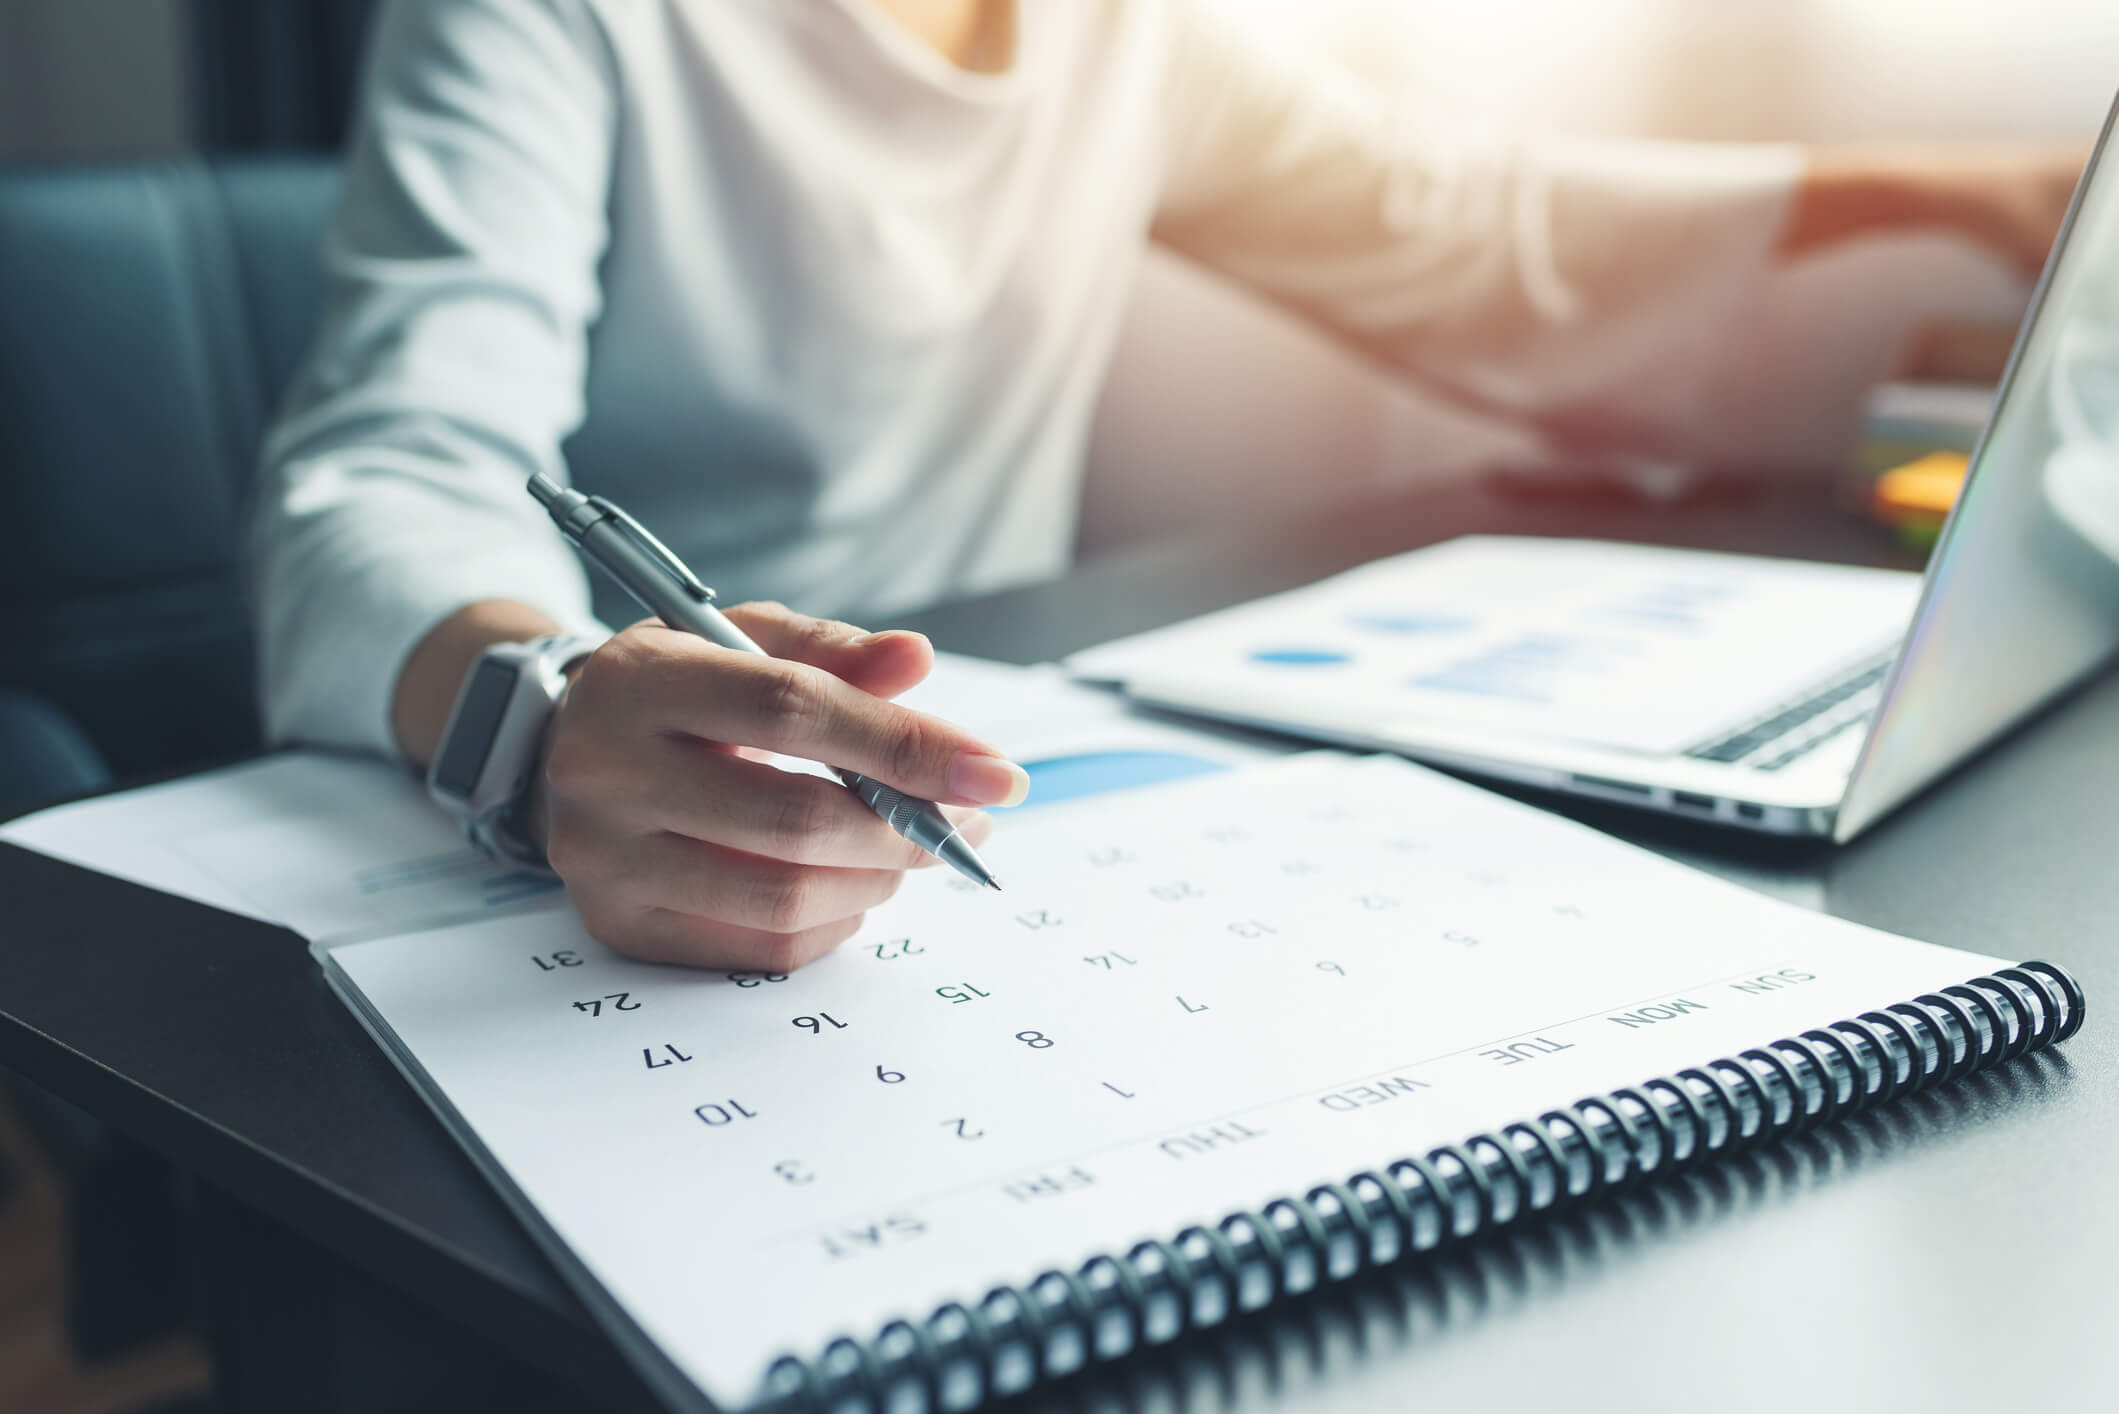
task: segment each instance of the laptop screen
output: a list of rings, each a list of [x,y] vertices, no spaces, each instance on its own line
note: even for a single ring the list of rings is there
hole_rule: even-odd
[[[2119,645],[2119,180],[2109,120],[2027,319],[1963,492],[1934,555],[1912,631],[1837,818],[1835,836],[1845,840],[2110,657]]]

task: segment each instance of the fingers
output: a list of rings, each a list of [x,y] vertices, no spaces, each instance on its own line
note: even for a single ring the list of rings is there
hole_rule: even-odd
[[[603,944],[624,955],[646,962],[790,972],[824,955],[858,931],[867,910],[891,897],[902,875],[895,871],[823,869],[786,864],[667,835],[628,844],[622,851],[601,850],[563,871],[588,932]],[[963,822],[963,836],[976,846],[990,836],[992,821],[982,814]],[[622,854],[626,862],[623,878],[614,876],[596,864]]]
[[[612,884],[632,902],[690,914],[765,933],[792,935],[857,915],[892,898],[903,877],[897,869],[820,868],[754,855],[664,832],[635,841]]]
[[[772,934],[656,907],[610,917],[593,916],[584,908],[583,921],[597,941],[639,961],[698,967],[789,973],[829,953],[857,931],[864,920],[858,915],[792,934]]]
[[[804,865],[843,868],[901,869],[915,867],[924,853],[900,837],[840,784],[814,776],[792,773],[724,752],[702,750],[693,738],[663,738],[670,765],[639,785],[646,819],[664,830],[747,852]]]
[[[876,696],[895,697],[924,679],[933,668],[933,649],[924,635],[900,630],[872,634],[844,622],[812,618],[772,602],[755,602],[731,607],[725,612],[772,657],[810,664]]]
[[[756,748],[847,766],[944,804],[968,841],[981,843],[992,825],[967,806],[1020,799],[1027,778],[980,741],[946,722],[900,708],[819,665],[845,667],[874,648],[856,643],[857,631],[763,606],[745,611],[746,629],[802,662],[734,652],[647,622],[614,638],[583,663],[553,723],[540,774],[540,811],[548,860],[563,879],[592,935],[622,953],[646,960],[788,972],[851,937],[864,913],[893,895],[906,869],[936,862],[897,836],[839,782],[776,769],[748,754]],[[867,676],[884,683],[932,660],[924,639],[891,635],[900,663]]]
[[[580,779],[577,755],[560,756],[562,797],[591,797],[628,803],[626,830],[633,833],[662,831],[790,863],[822,867],[902,870],[932,865],[935,859],[901,837],[838,781],[786,771],[689,736],[653,735],[626,755],[602,758],[593,779]],[[984,838],[990,819],[960,806],[949,809],[967,838]]]
[[[970,733],[939,718],[897,706],[808,663],[746,655],[663,629],[638,627],[612,641],[583,667],[574,691],[586,713],[591,702],[607,703],[637,722],[643,716],[660,729],[739,746],[759,747],[858,771],[925,799],[970,806],[1012,806],[1027,795],[1028,774]],[[602,677],[618,673],[626,680],[622,691],[602,691]]]

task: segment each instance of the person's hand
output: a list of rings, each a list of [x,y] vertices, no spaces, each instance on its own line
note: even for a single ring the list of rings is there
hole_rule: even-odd
[[[1932,145],[1827,147],[1813,148],[1781,246],[1792,255],[1853,236],[1923,228],[1950,230],[1976,241],[2024,275],[2035,276],[2044,265],[2090,150],[2083,144]]]
[[[548,735],[540,798],[532,797],[550,864],[566,883],[589,933],[618,952],[649,961],[785,973],[822,955],[855,932],[865,911],[893,895],[905,870],[934,864],[835,781],[783,771],[758,758],[774,752],[858,770],[911,794],[954,807],[1014,804],[1027,790],[1027,775],[978,739],[950,723],[888,702],[928,674],[933,653],[923,636],[901,632],[867,635],[847,624],[809,619],[775,604],[748,604],[727,611],[772,657],[742,654],[646,620],[616,636],[580,665]],[[987,816],[973,815],[963,827],[976,844],[991,828]]]

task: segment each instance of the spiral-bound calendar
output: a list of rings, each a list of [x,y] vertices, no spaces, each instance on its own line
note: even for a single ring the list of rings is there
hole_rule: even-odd
[[[1763,898],[1557,818],[1400,761],[1313,754],[1065,804],[1004,821],[986,852],[1008,892],[974,891],[940,869],[920,872],[838,952],[796,974],[692,971],[627,963],[590,940],[565,904],[316,948],[332,982],[455,1133],[673,1408],[963,1409],[1371,1268],[1940,1082],[2062,1040],[2082,1023],[2083,997],[2065,970],[1917,943]]]

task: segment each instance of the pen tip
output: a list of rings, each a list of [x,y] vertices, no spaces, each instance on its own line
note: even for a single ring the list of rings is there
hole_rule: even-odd
[[[994,891],[1002,891],[1002,886],[997,877],[989,875],[987,879],[988,886]]]

